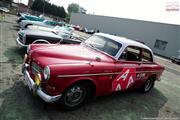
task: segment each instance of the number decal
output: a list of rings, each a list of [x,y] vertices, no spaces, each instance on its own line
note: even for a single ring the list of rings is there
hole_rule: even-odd
[[[147,78],[146,77],[146,73],[138,73],[137,76],[138,77],[135,79],[139,80]]]
[[[125,68],[121,71],[123,72],[117,76],[114,80],[112,86],[112,91],[118,91],[123,90],[128,88],[133,84],[136,79],[136,68]]]

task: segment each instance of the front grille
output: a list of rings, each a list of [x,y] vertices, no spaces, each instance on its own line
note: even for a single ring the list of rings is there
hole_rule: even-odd
[[[23,35],[19,33],[18,32],[19,40],[22,44],[23,42]]]
[[[31,66],[32,74],[34,74],[35,75],[39,73],[42,73],[42,69],[39,65],[34,62],[32,62],[32,68]]]

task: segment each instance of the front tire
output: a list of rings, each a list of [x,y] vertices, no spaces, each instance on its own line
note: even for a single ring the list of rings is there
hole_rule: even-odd
[[[151,78],[147,80],[146,81],[142,88],[141,89],[142,92],[146,93],[150,91],[154,86],[155,82],[153,78]]]
[[[62,97],[60,101],[60,105],[63,109],[68,110],[74,110],[82,106],[82,104],[86,101],[90,94],[90,88],[88,84],[81,83],[77,83],[79,84],[76,84],[70,87],[64,92]]]

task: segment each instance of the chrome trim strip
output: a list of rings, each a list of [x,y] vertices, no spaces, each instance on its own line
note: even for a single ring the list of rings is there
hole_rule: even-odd
[[[135,73],[150,73],[157,72],[161,72],[161,70],[156,70],[158,71],[138,71]]]
[[[61,98],[62,94],[57,95],[55,96],[51,96],[42,91],[41,87],[40,86],[38,87],[35,83],[34,81],[30,76],[28,72],[27,67],[30,65],[26,64],[23,64],[24,70],[23,68],[24,72],[23,70],[24,76],[27,76],[27,78],[24,78],[25,82],[27,83],[29,88],[30,88],[30,91],[32,88],[33,92],[34,92],[38,94],[38,96],[40,96],[44,101],[48,102],[48,103],[57,101]]]
[[[123,72],[117,72],[115,73],[104,73],[90,74],[82,74],[68,75],[59,75],[56,77],[78,77],[91,76],[95,76],[108,75],[119,74]]]
[[[22,43],[19,41],[19,36],[16,40],[16,43],[19,48],[25,47],[29,46]]]
[[[123,73],[121,72],[118,72],[114,73],[104,73],[90,74],[82,74],[68,75],[58,75],[57,77],[65,78],[68,77],[80,77],[91,76],[95,76],[108,75],[113,75]],[[162,72],[159,70],[157,71],[137,71],[136,74],[139,73],[149,73],[158,72]]]
[[[36,44],[36,42],[45,42],[49,44],[50,44],[50,42],[46,40],[40,39],[36,40],[31,44]]]

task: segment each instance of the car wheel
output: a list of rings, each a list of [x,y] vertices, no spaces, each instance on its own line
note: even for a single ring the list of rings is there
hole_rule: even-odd
[[[74,110],[78,108],[86,101],[90,94],[90,88],[87,84],[79,83],[77,84],[76,84],[67,89],[63,94],[63,95],[60,101],[60,105],[63,109],[68,110]]]
[[[171,62],[174,63],[175,62],[172,58]]]
[[[147,80],[141,89],[142,92],[146,93],[150,91],[154,86],[155,81],[153,80],[155,79],[151,78]]]

